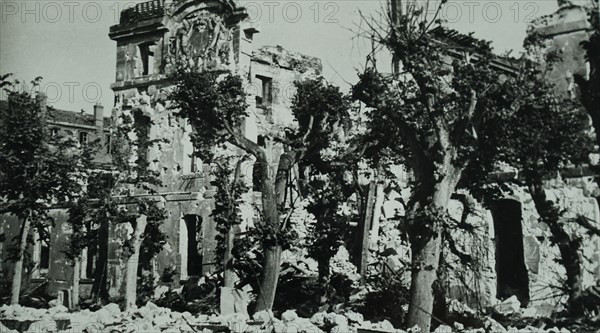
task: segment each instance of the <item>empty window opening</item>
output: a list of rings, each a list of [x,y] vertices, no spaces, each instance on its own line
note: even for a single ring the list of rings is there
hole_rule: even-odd
[[[47,273],[48,270],[50,265],[50,247],[49,240],[45,239],[40,241],[40,245],[41,249],[40,254],[40,267],[39,265],[41,272]]]
[[[154,63],[155,47],[155,43],[148,43],[139,45],[139,49],[142,61],[143,69],[142,75],[150,75],[154,74]]]
[[[59,128],[53,127],[55,128],[51,128],[51,137],[57,137],[59,133]]]
[[[494,202],[491,209],[493,218],[495,235],[496,255],[497,291],[497,298],[503,300],[515,295],[523,306],[527,306],[530,298],[529,293],[529,279],[527,269],[525,264],[523,240],[522,223],[521,203],[515,200],[507,199],[502,199]]]
[[[97,244],[94,243],[89,245],[88,247],[83,249],[81,259],[81,266],[80,277],[83,279],[90,279],[94,277],[96,266],[97,252],[98,254]]]
[[[90,246],[88,249],[88,254],[86,260],[86,270],[85,274],[87,278],[93,278],[95,274],[96,269],[97,247],[98,246]]]
[[[181,265],[180,267],[181,279],[186,279],[191,276],[200,276],[202,273],[202,219],[197,215],[185,215],[180,223],[179,244],[179,250],[181,258]]]
[[[271,105],[272,101],[272,78],[267,77],[259,75],[256,75],[258,86],[258,90],[256,98],[256,103],[258,107],[263,106],[263,107]]]
[[[140,111],[136,111],[133,115],[134,115],[134,128],[136,136],[137,142],[137,161],[138,167],[144,170],[147,170],[148,164],[148,151],[150,147],[150,138],[149,138],[151,123],[151,119]]]
[[[199,158],[192,154],[191,157],[191,167],[190,169],[192,173],[202,172],[202,162]]]
[[[262,191],[261,167],[260,161],[256,161],[253,166],[253,173],[252,177],[253,185],[253,191]]]
[[[45,227],[37,230],[37,231],[34,235],[34,240],[33,257],[34,267],[32,273],[32,277],[36,278],[45,277],[49,271],[50,263],[50,239],[51,231],[50,227]]]
[[[87,144],[88,140],[88,133],[83,131],[79,133],[79,142],[82,146],[83,145]]]
[[[111,151],[111,138],[110,134],[106,134],[105,137],[105,141],[106,153],[110,153]]]
[[[170,37],[168,46],[169,45],[168,49],[170,54],[175,55],[177,54],[177,37]]]
[[[257,144],[261,147],[265,148],[266,146],[266,139],[264,135],[258,135],[257,138]]]

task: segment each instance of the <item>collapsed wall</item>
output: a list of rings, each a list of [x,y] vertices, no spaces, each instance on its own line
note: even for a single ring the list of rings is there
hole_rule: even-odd
[[[525,188],[514,186],[511,193],[485,207],[471,198],[467,192],[458,193],[459,199],[452,199],[449,210],[451,219],[468,224],[473,230],[453,229],[451,233],[456,252],[445,246],[442,252],[443,259],[450,268],[443,281],[448,297],[460,300],[474,309],[481,309],[513,296],[517,297],[522,306],[542,307],[546,304],[552,307],[565,297],[564,286],[566,275],[558,247],[552,241],[552,235],[547,225],[541,222],[530,195]],[[600,276],[600,237],[590,234],[572,219],[582,215],[593,225],[600,228],[600,213],[598,203],[600,192],[593,176],[580,173],[581,169],[572,169],[561,178],[545,181],[545,189],[548,199],[554,201],[563,212],[562,222],[568,234],[582,237],[583,274],[582,279],[583,289],[595,285]],[[381,253],[394,249],[402,263],[395,268],[399,271],[410,263],[410,245],[398,229],[404,214],[404,204],[410,194],[395,189],[387,192],[382,206],[375,209],[381,209],[380,227],[381,231],[377,237],[378,248],[373,249],[372,254]],[[462,260],[465,254],[471,259],[468,263]]]

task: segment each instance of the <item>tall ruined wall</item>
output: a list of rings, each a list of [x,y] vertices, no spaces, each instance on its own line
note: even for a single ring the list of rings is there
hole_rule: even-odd
[[[155,276],[159,276],[166,270],[175,270],[174,285],[178,284],[180,280],[186,280],[188,275],[182,277],[182,272],[187,272],[187,267],[181,267],[187,265],[187,245],[182,247],[183,240],[180,236],[181,228],[185,226],[183,216],[198,216],[201,222],[209,221],[212,209],[210,200],[204,200],[196,194],[175,194],[166,196],[165,208],[167,212],[167,218],[162,224],[160,228],[167,236],[167,242],[161,251],[154,260],[152,272]],[[124,243],[133,230],[129,224],[113,225],[110,231],[109,244],[109,264],[108,283],[111,296],[116,297],[124,293],[124,286],[126,259],[123,253]],[[201,232],[203,247],[201,252],[202,260],[199,264],[208,265],[214,262],[214,247],[209,243],[214,239],[215,231],[210,223],[201,223]]]
[[[523,304],[539,307],[545,303],[554,306],[563,294],[558,287],[563,286],[566,275],[557,246],[552,243],[550,229],[539,218],[531,197],[524,187],[513,187],[513,193],[489,207],[485,207],[469,197],[468,193],[461,193],[468,202],[466,207],[463,200],[452,199],[449,208],[450,215],[455,221],[463,221],[473,227],[473,231],[453,230],[451,234],[457,250],[471,257],[472,261],[467,265],[446,246],[443,250],[444,261],[452,268],[443,279],[447,297],[457,299],[475,309],[493,305],[511,295],[517,295]],[[580,172],[565,177],[546,181],[544,185],[548,199],[553,201],[564,211],[563,222],[568,233],[582,237],[582,256],[584,260],[583,288],[593,286],[600,277],[600,237],[590,235],[572,219],[580,215],[587,217],[592,224],[600,228],[600,213],[597,199],[600,191],[592,176],[586,176]],[[404,204],[411,194],[407,187],[404,192],[397,189],[386,190],[382,203],[375,208],[381,212],[378,223],[377,246],[372,248],[372,255],[394,248],[402,262],[410,263],[410,246],[398,227],[404,215]],[[466,219],[462,220],[465,207],[469,210]]]
[[[566,4],[557,10],[555,13],[537,18],[530,24],[528,33],[531,35],[536,34],[542,38],[544,46],[542,54],[552,52],[558,52],[561,58],[553,67],[546,77],[555,83],[558,91],[565,94],[573,97],[577,97],[577,88],[573,81],[573,75],[578,74],[586,78],[589,76],[589,69],[585,57],[585,53],[580,44],[583,41],[589,39],[591,32],[591,28],[588,18],[589,8],[581,5]]]
[[[163,185],[157,190],[167,201],[168,218],[161,227],[168,237],[166,246],[156,259],[155,272],[159,274],[165,269],[176,269],[176,282],[186,279],[190,270],[192,251],[188,246],[190,230],[186,227],[186,216],[198,216],[201,222],[200,245],[202,272],[212,271],[215,263],[216,229],[211,217],[213,189],[210,183],[210,166],[192,156],[194,150],[190,138],[193,129],[186,120],[176,116],[176,110],[169,108],[168,94],[173,87],[169,77],[176,61],[184,61],[192,66],[222,74],[233,72],[246,79],[247,100],[250,106],[249,115],[244,122],[245,136],[258,143],[259,137],[293,124],[290,108],[291,98],[295,92],[293,82],[304,77],[318,75],[322,68],[318,59],[286,51],[280,47],[252,50],[252,35],[258,31],[245,20],[243,9],[234,7],[229,2],[192,0],[175,2],[161,9],[135,8],[138,13],[148,13],[141,21],[124,14],[120,24],[111,28],[110,37],[117,41],[116,81],[113,85],[116,103],[113,115],[142,113],[150,121],[149,139],[160,141],[148,150],[150,169],[159,172]],[[122,253],[123,240],[132,231],[123,225],[111,231],[109,284],[113,295],[122,294],[125,262]],[[253,204],[261,200],[249,192],[242,210],[245,215],[243,228],[251,227],[254,215]],[[257,77],[269,79],[269,104],[257,105],[256,97],[264,92],[262,83],[256,82]],[[244,164],[243,173],[247,182],[252,185],[252,161]],[[153,57],[139,59],[149,50],[153,51]],[[231,148],[227,154],[241,154],[237,149]]]
[[[322,67],[319,59],[288,51],[279,46],[266,46],[260,48],[253,53],[250,75],[250,92],[259,95],[263,88],[263,80],[271,80],[271,101],[258,106],[255,99],[253,104],[258,114],[262,116],[256,120],[259,132],[266,133],[274,131],[280,131],[285,127],[294,126],[294,117],[291,111],[291,103],[296,91],[293,82],[309,77],[314,77],[321,74]]]
[[[463,291],[452,296],[464,297],[470,294],[472,303],[474,292],[483,304],[493,304],[496,298],[505,298],[507,293],[524,293],[522,304],[528,298],[531,305],[556,302],[558,295],[562,295],[559,287],[563,286],[566,275],[558,248],[551,240],[552,236],[547,225],[541,222],[532,200],[525,188],[516,187],[512,195],[507,196],[505,200],[514,200],[514,208],[519,214],[510,211],[510,206],[504,205],[497,211],[484,209],[480,205],[469,217],[469,222],[477,227],[475,234],[455,233],[464,252],[472,255],[479,262],[479,270],[468,275],[467,282],[478,283],[462,287],[457,275],[451,279],[453,284]],[[600,237],[588,235],[584,229],[571,220],[579,215],[587,217],[593,224],[600,225],[600,214],[596,197],[599,193],[597,185],[590,176],[562,180],[556,179],[545,182],[545,188],[548,199],[554,201],[564,212],[562,221],[569,234],[582,236],[582,253],[584,261],[583,288],[594,285],[596,280],[600,278]],[[524,265],[526,272],[526,280],[520,281],[510,280],[520,274],[519,269],[520,265]],[[462,211],[462,204],[455,201],[453,205],[455,218],[459,218]],[[502,271],[514,276],[500,277]],[[450,260],[458,264],[456,256],[450,256]],[[475,276],[483,277],[478,282]],[[511,250],[519,247],[517,252]]]

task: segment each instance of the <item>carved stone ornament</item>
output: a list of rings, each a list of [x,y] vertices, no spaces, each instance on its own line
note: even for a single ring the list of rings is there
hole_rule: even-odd
[[[232,29],[227,27],[220,15],[204,10],[191,13],[176,26],[172,36],[169,41],[169,58],[166,62],[170,68],[175,60],[183,61],[192,67],[198,67],[202,69],[213,69],[230,65],[232,52]]]

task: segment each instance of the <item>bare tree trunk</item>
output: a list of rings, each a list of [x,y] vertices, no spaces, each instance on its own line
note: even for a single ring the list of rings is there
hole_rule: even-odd
[[[228,287],[233,288],[235,281],[235,274],[233,268],[231,267],[232,253],[234,237],[234,230],[231,226],[225,236],[225,251],[223,260],[224,276],[223,274],[224,280],[224,287]]]
[[[259,167],[261,183],[261,197],[264,222],[266,229],[275,234],[277,240],[281,230],[280,219],[280,206],[283,210],[285,195],[289,171],[302,155],[302,151],[291,151],[280,156],[279,164],[276,171],[270,164],[270,160],[267,155],[267,149],[272,155],[272,143],[268,144],[266,149],[262,149],[254,143],[244,138],[234,135],[235,144],[256,157]],[[263,269],[260,286],[260,291],[255,311],[271,310],[274,302],[280,270],[282,247],[278,240],[276,243],[263,243],[264,255]]]
[[[320,305],[324,304],[329,300],[330,296],[329,288],[330,282],[330,256],[325,257],[317,259],[318,280],[319,284],[319,288],[315,291],[314,298],[316,302]]]
[[[142,236],[146,228],[147,222],[147,215],[142,215],[136,219],[136,226],[132,236],[132,244],[133,252],[127,261],[126,268],[126,277],[125,281],[126,285],[125,287],[126,291],[125,300],[125,311],[132,309],[136,306],[137,277],[140,249],[142,241]]]
[[[223,267],[224,271],[223,275],[224,281],[224,287],[228,287],[233,288],[235,281],[235,273],[233,269],[231,261],[233,258],[232,252],[234,244],[234,240],[235,236],[233,226],[230,226],[225,236],[225,252],[223,258]],[[237,161],[231,188],[231,193],[233,193],[235,187],[240,180],[241,174],[242,165],[246,160],[246,156],[243,156]],[[235,209],[235,202],[229,202],[228,221],[232,214],[236,214]]]
[[[430,236],[420,244],[416,244],[412,245],[413,260],[413,268],[411,276],[411,298],[409,306],[408,321],[408,326],[412,327],[416,325],[424,332],[429,332],[431,324],[431,316],[433,309],[434,295],[433,284],[437,278],[437,270],[439,263],[441,240],[441,236],[438,230],[433,236]]]
[[[260,294],[257,302],[256,311],[271,310],[273,306],[280,270],[280,262],[282,249],[279,244],[263,244],[264,250],[264,259],[263,274],[260,286]],[[277,206],[277,199],[275,191],[274,180],[265,159],[263,166],[261,164],[262,182],[262,196],[263,214],[266,224],[272,231],[277,232],[280,230],[279,219],[279,212]]]
[[[280,271],[282,247],[278,245],[265,248],[264,260],[263,275],[260,287],[261,291],[256,306],[256,312],[264,310],[271,310],[273,307],[278,281]]]
[[[96,300],[100,299],[106,301],[108,300],[107,280],[108,258],[108,249],[109,227],[108,221],[105,220],[100,223],[97,240],[98,248],[98,256],[96,260],[96,270],[94,274],[94,281],[92,287],[92,299]]]
[[[434,185],[429,201],[425,198],[424,204],[416,203],[411,214],[428,211],[419,218],[428,220],[414,221],[413,231],[411,235],[412,263],[411,286],[411,292],[408,316],[408,326],[412,327],[416,325],[424,332],[430,331],[434,299],[434,290],[433,285],[436,280],[440,259],[440,252],[442,240],[440,222],[434,220],[442,217],[446,212],[450,198],[455,189],[461,170],[447,164],[443,171],[444,178]],[[437,215],[431,217],[432,213]]]
[[[11,304],[19,304],[23,268],[24,260],[24,256],[25,250],[27,246],[27,238],[29,233],[30,225],[30,221],[28,216],[22,219],[21,236],[19,246],[18,259],[15,263],[13,276],[12,280],[11,297]]]
[[[263,243],[264,253],[263,274],[260,286],[260,293],[256,307],[256,311],[271,310],[274,302],[280,270],[282,248],[280,244],[267,244]],[[281,187],[281,185],[276,183],[273,171],[265,154],[260,159],[261,167],[262,201],[264,222],[270,231],[279,233],[281,228],[280,223],[278,206],[283,196],[275,190],[277,188],[285,190],[285,186]],[[279,182],[287,182],[287,177],[280,177]]]
[[[72,300],[72,304],[71,302],[72,309],[78,309],[79,307],[79,299],[80,279],[81,261],[81,257],[77,257],[75,260],[73,271],[73,279]]]
[[[361,283],[364,284],[366,283],[366,279],[368,268],[369,249],[370,231],[374,213],[375,207],[375,203],[377,187],[373,180],[369,185],[368,190],[364,213],[362,236],[361,245],[361,250],[359,270],[361,278]]]
[[[286,199],[286,193],[290,171],[295,163],[295,152],[286,152],[280,156],[279,167],[276,174],[275,183],[275,190],[277,197],[277,203],[282,206],[278,208],[284,208]]]

